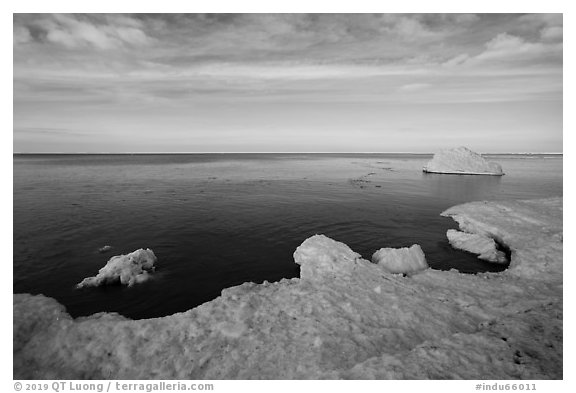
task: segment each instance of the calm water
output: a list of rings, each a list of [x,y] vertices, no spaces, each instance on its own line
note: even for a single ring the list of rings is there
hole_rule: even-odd
[[[455,269],[471,273],[495,268],[469,254],[451,249],[445,235],[446,229],[458,227],[451,219],[440,217],[440,212],[453,205],[467,201],[562,196],[562,158],[550,156],[490,156],[501,164],[507,174],[502,177],[422,174],[421,167],[432,157],[427,155],[377,154],[320,155],[316,154],[211,154],[207,155],[14,155],[14,293],[41,293],[58,299],[74,317],[104,311],[115,311],[132,318],[149,318],[186,310],[218,296],[222,289],[249,281],[274,281],[299,275],[299,267],[293,263],[292,255],[297,246],[312,234],[321,233],[345,243],[368,259],[378,248],[421,245],[431,266],[437,269]],[[85,277],[95,275],[111,256],[130,252],[140,248],[152,248],[158,257],[157,270],[152,281],[130,288],[115,286],[78,290],[73,287]],[[111,253],[99,254],[98,248],[111,244]]]

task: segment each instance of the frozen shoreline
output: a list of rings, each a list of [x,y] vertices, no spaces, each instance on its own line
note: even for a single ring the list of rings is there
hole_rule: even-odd
[[[62,378],[69,379],[287,379],[328,378],[429,379],[452,378],[479,379],[562,379],[562,198],[543,200],[469,203],[451,208],[442,214],[457,220],[462,230],[494,238],[512,250],[511,268],[503,272],[472,275],[428,269],[408,277],[390,274],[380,266],[363,259],[343,244],[322,236],[312,236],[294,252],[295,262],[301,265],[301,278],[261,284],[248,283],[222,291],[222,296],[188,311],[161,318],[134,321],[115,314],[103,313],[73,320],[53,298],[23,294],[14,296],[14,379]]]

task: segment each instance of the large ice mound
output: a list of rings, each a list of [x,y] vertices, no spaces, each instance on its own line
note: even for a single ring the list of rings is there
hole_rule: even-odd
[[[301,265],[300,278],[312,281],[320,281],[328,277],[344,277],[349,276],[353,272],[356,265],[369,262],[361,258],[361,255],[353,251],[345,244],[334,240],[324,235],[314,235],[303,242],[296,250],[293,255],[295,263]]]
[[[423,169],[424,172],[434,173],[453,174],[492,175],[500,176],[504,174],[502,168],[499,164],[485,160],[480,154],[476,153],[465,147],[460,147],[456,148],[443,150],[435,154],[433,158]]]
[[[498,250],[496,243],[493,238],[479,234],[468,233],[452,229],[447,230],[447,237],[450,243],[454,248],[470,252],[478,255],[478,258],[495,263],[504,264],[508,263],[506,256],[503,252]]]
[[[428,268],[424,253],[420,246],[415,244],[408,248],[382,248],[375,252],[372,257],[372,262],[378,264],[390,273],[401,273],[405,274],[417,272]]]
[[[154,265],[157,259],[153,251],[149,249],[139,249],[131,253],[112,257],[103,268],[101,268],[96,276],[86,278],[78,284],[76,288],[93,287],[119,282],[124,285],[131,286],[145,281],[151,277],[149,273],[154,271]]]

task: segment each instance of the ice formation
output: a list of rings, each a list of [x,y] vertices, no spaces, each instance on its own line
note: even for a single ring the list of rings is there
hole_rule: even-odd
[[[504,174],[500,165],[494,162],[490,162],[484,159],[480,154],[476,153],[465,147],[459,147],[457,148],[443,150],[435,154],[432,160],[423,168],[424,172],[434,173],[453,174],[489,175],[495,175],[500,176]]]
[[[498,250],[496,243],[492,238],[483,235],[468,233],[451,229],[447,230],[447,237],[450,243],[454,248],[470,252],[474,254],[478,254],[478,258],[495,263],[506,264],[508,261],[504,252]]]
[[[115,314],[102,313],[74,320],[57,301],[40,295],[16,294],[13,298],[13,379],[371,379],[563,379],[562,236],[562,198],[536,201],[475,202],[454,207],[443,213],[457,220],[463,231],[485,235],[509,247],[512,253],[510,268],[500,273],[463,274],[456,271],[425,270],[406,276],[389,273],[379,265],[366,261],[344,244],[320,235],[307,239],[294,253],[295,262],[301,265],[301,278],[261,284],[248,283],[223,290],[220,297],[185,312],[154,319],[130,320]]]
[[[419,245],[415,244],[408,248],[401,248],[397,249],[393,248],[382,248],[375,252],[372,257],[372,262],[381,266],[390,273],[403,273],[405,274],[417,272],[428,268],[424,253]]]
[[[158,260],[152,250],[148,249],[140,249],[131,253],[112,257],[103,268],[101,268],[96,276],[85,278],[81,283],[77,284],[77,288],[81,288],[93,286],[99,286],[119,282],[124,285],[130,286],[146,281],[150,276],[149,272],[154,272],[154,263]]]
[[[101,253],[105,253],[111,250],[112,248],[112,246],[106,245],[102,247],[97,250]]]

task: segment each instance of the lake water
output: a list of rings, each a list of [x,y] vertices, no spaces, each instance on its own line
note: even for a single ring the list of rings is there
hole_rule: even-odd
[[[562,157],[541,155],[525,156],[509,155],[487,156],[503,165],[504,177],[438,175],[422,173],[422,167],[432,156],[403,154],[191,154],[187,155],[14,155],[14,293],[41,293],[59,300],[73,316],[89,315],[100,311],[114,311],[131,318],[149,318],[184,311],[217,297],[222,289],[246,282],[274,281],[299,276],[299,266],[294,264],[292,255],[297,246],[312,234],[324,234],[347,245],[367,259],[380,247],[405,247],[416,243],[421,245],[430,266],[436,269],[455,269],[469,273],[497,270],[497,266],[480,261],[474,256],[451,248],[446,238],[446,229],[458,227],[452,220],[439,215],[445,208],[468,201],[550,197],[562,195]],[[95,275],[111,256],[132,252],[139,248],[152,248],[158,258],[153,280],[130,288],[115,286],[77,290],[74,285],[86,277]],[[104,255],[97,250],[106,244],[114,248]]]

